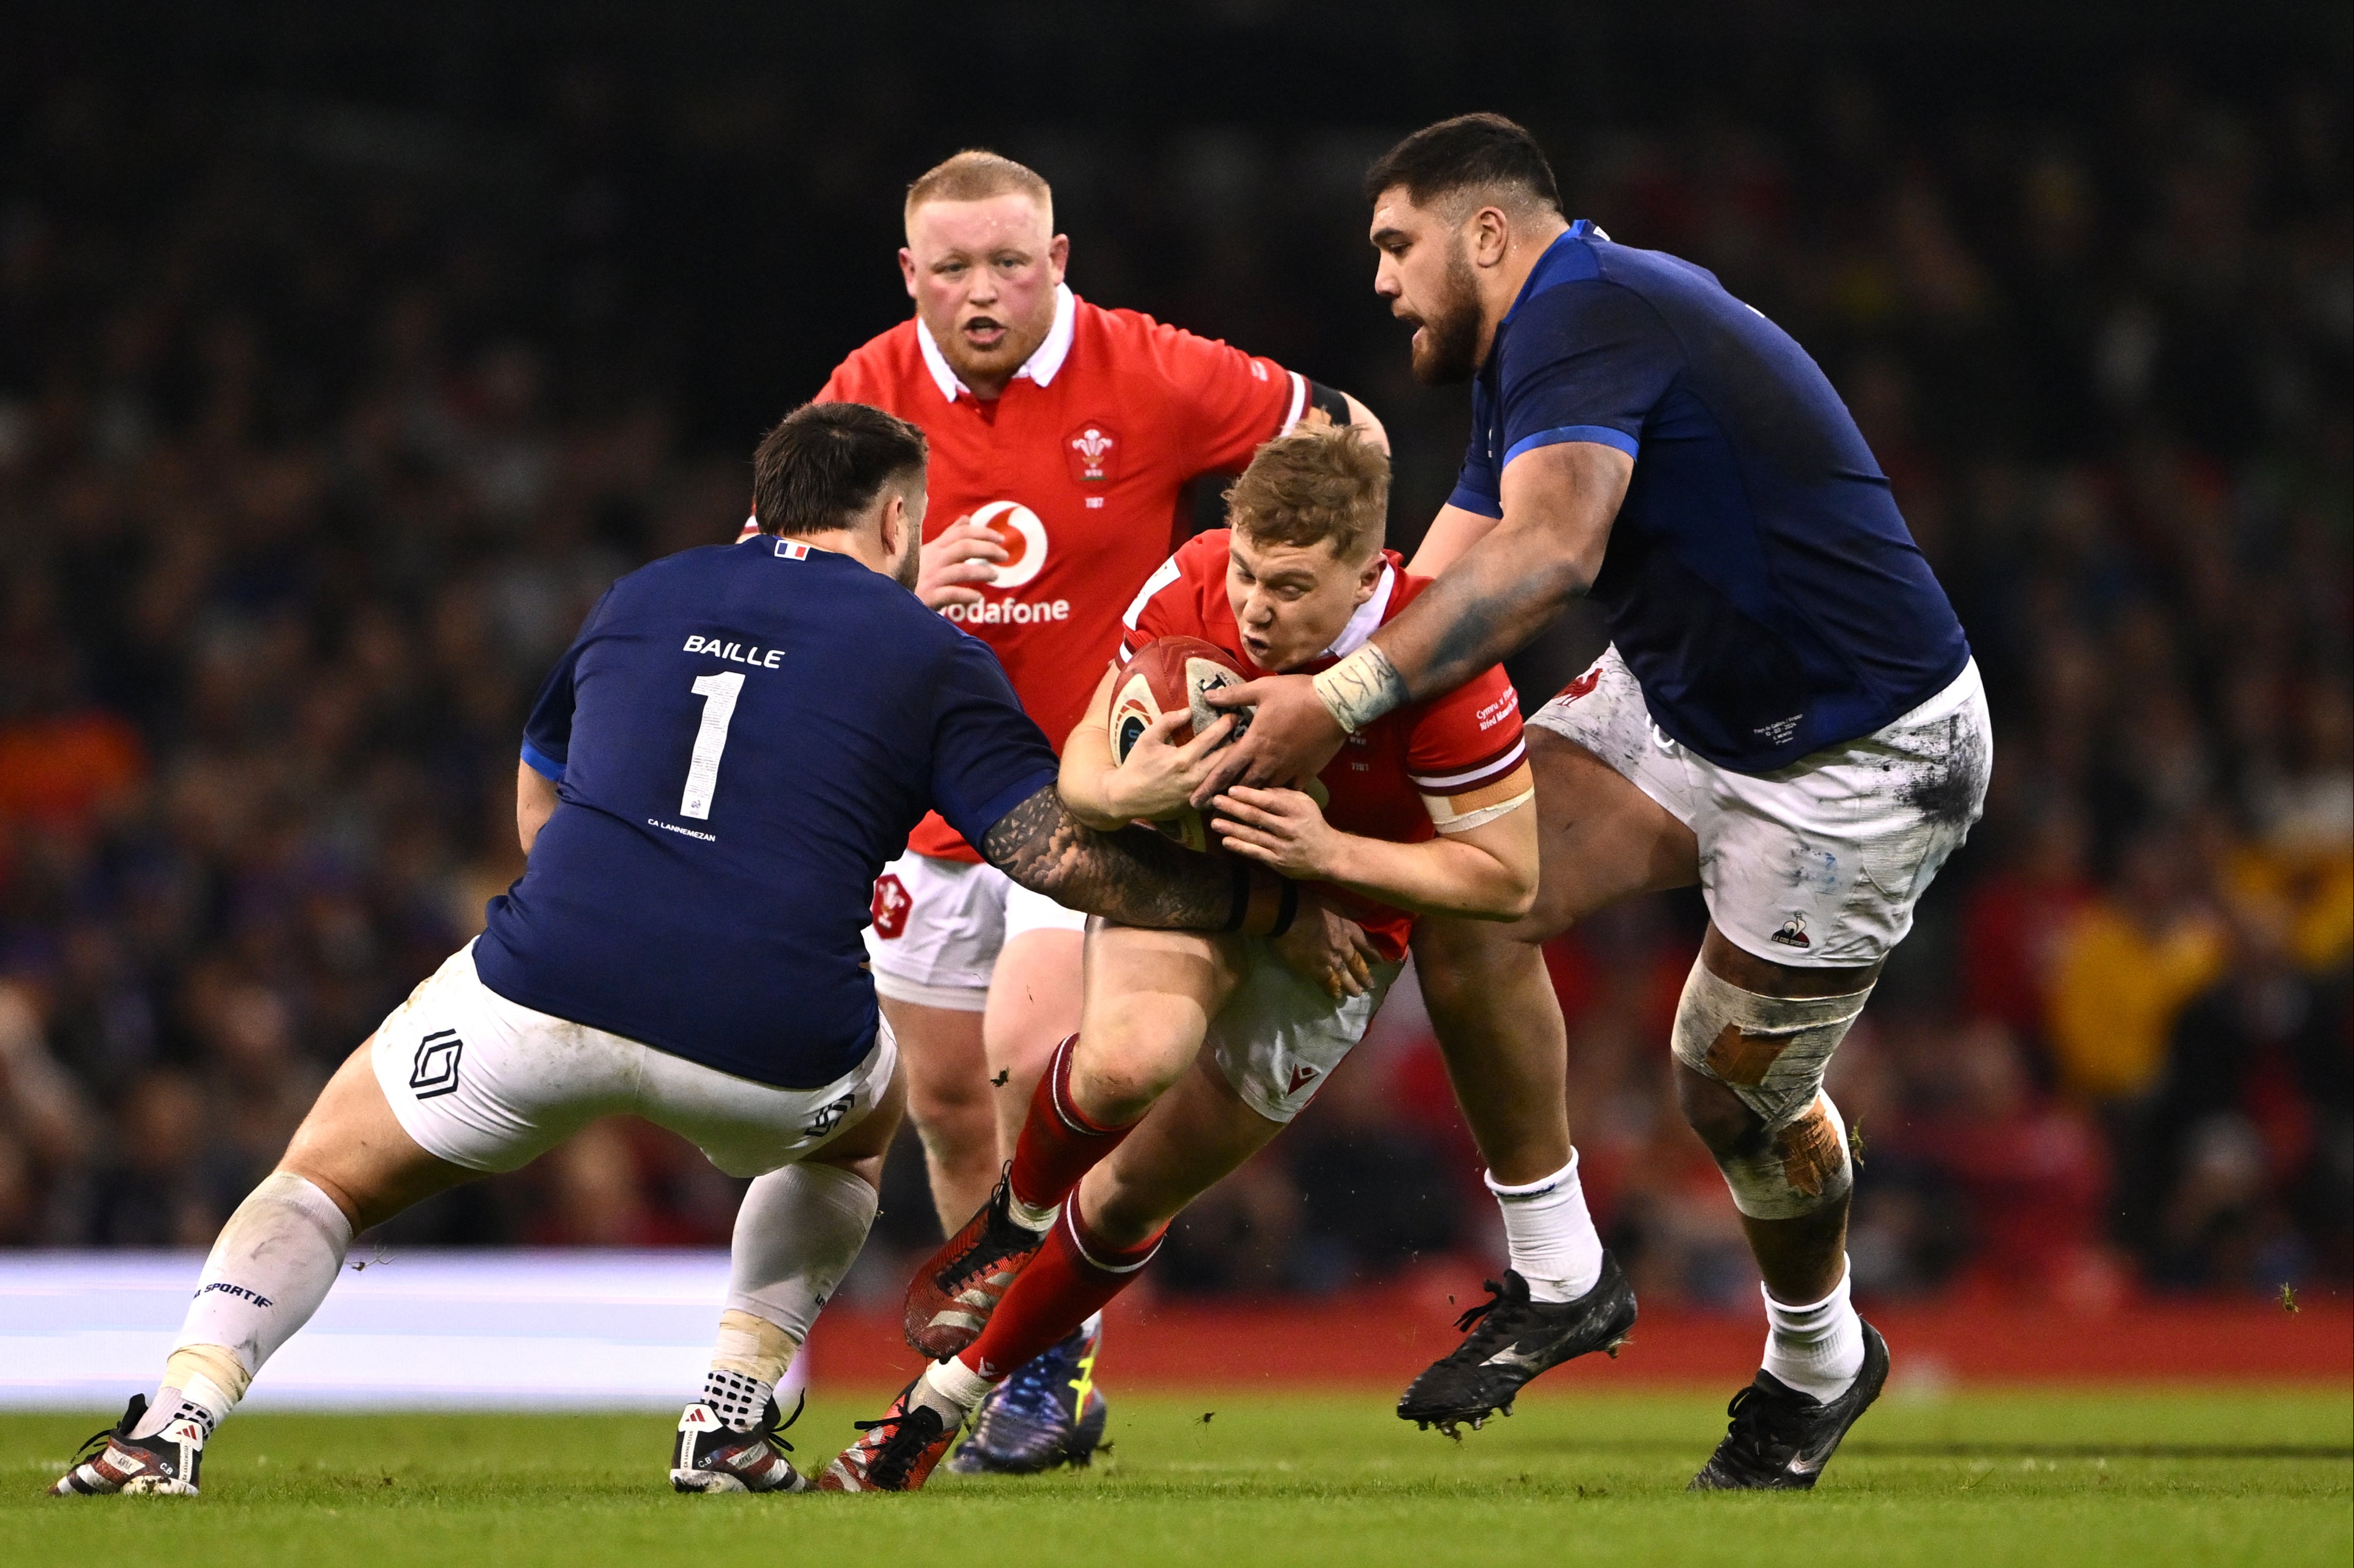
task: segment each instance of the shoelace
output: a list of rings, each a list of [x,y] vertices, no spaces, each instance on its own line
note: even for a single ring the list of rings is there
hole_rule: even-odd
[[[123,1415],[116,1425],[95,1432],[84,1440],[75,1457],[73,1463],[77,1466],[102,1452],[106,1444],[118,1436],[126,1436],[144,1414],[147,1403],[144,1395],[134,1394],[130,1399]]]
[[[1520,1327],[1510,1319],[1523,1302],[1497,1280],[1482,1282],[1491,1294],[1489,1300],[1468,1308],[1458,1318],[1456,1327],[1469,1336],[1455,1353],[1458,1357],[1476,1351],[1483,1355],[1506,1340],[1517,1341]]]
[[[1787,1464],[1796,1446],[1773,1437],[1770,1427],[1776,1404],[1754,1383],[1738,1391],[1726,1408],[1731,1421],[1727,1441],[1735,1452],[1766,1468],[1778,1468]]]
[[[904,1393],[899,1409],[874,1421],[853,1423],[858,1429],[870,1434],[885,1427],[893,1428],[875,1451],[867,1466],[867,1477],[883,1489],[902,1490],[911,1467],[925,1447],[938,1438],[946,1426],[938,1412],[926,1404],[906,1405]],[[925,1432],[918,1417],[928,1417],[929,1432]]]
[[[936,1285],[944,1292],[953,1291],[958,1286],[986,1271],[989,1266],[1007,1255],[1002,1231],[1010,1225],[1010,1180],[1002,1176],[990,1199],[985,1220],[970,1245],[949,1260],[936,1275]]]
[[[779,1421],[780,1408],[772,1396],[768,1403],[763,1420],[748,1436],[763,1438],[786,1453],[793,1452],[795,1446],[780,1434],[798,1422],[806,1405],[806,1391],[804,1387],[790,1415]]]

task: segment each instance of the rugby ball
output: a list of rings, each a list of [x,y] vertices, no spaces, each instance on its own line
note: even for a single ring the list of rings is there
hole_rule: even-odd
[[[1206,701],[1210,692],[1246,683],[1247,679],[1225,652],[1201,639],[1166,636],[1140,648],[1119,674],[1108,715],[1109,745],[1115,766],[1124,764],[1141,735],[1162,715],[1182,710],[1190,718],[1175,737],[1181,744],[1224,716]],[[1148,824],[1192,850],[1205,851],[1211,847],[1211,836],[1202,810],[1186,806],[1176,816]],[[1234,714],[1235,723],[1229,742],[1248,726],[1248,709]]]

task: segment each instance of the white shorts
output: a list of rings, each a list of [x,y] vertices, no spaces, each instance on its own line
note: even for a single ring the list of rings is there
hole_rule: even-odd
[[[1734,945],[1768,961],[1794,967],[1862,967],[1878,962],[1909,932],[1917,901],[1982,812],[1992,758],[1991,719],[1976,662],[1935,695],[1878,732],[1813,754],[1769,775],[1731,772],[1694,754],[1654,726],[1637,681],[1615,648],[1529,720],[1586,748],[1696,833],[1700,878],[1712,923]]]
[[[621,1112],[636,1114],[694,1141],[720,1171],[736,1177],[758,1176],[806,1157],[871,1113],[888,1090],[898,1055],[887,1024],[879,1026],[875,1045],[853,1072],[821,1089],[784,1089],[745,1079],[626,1038],[545,1014],[500,996],[479,980],[470,941],[387,1017],[375,1034],[372,1061],[378,1082],[403,1128],[425,1151],[451,1163],[490,1173],[518,1169],[599,1117]]]
[[[1351,1050],[1362,1040],[1403,963],[1373,963],[1373,986],[1366,993],[1336,1003],[1325,990],[1285,966],[1264,939],[1246,938],[1240,944],[1244,971],[1242,981],[1210,1022],[1204,1043],[1230,1086],[1250,1108],[1275,1122],[1287,1123],[1304,1108]]]
[[[991,864],[930,857],[910,853],[889,863],[875,885],[872,923],[865,935],[876,991],[893,1001],[960,1011],[982,1012],[998,954],[1012,938],[1033,930],[1084,931],[1087,916],[1019,885]]]

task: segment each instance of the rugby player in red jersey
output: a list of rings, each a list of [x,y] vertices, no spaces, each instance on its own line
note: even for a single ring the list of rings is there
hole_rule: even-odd
[[[992,646],[1027,710],[1050,736],[1064,736],[1079,717],[1125,607],[1184,533],[1184,488],[1199,475],[1238,471],[1259,445],[1297,424],[1354,423],[1385,450],[1382,427],[1359,402],[1272,363],[1133,313],[1084,302],[1065,282],[1069,240],[1055,229],[1051,189],[1033,170],[990,153],[967,151],[924,174],[908,189],[900,266],[916,314],[852,353],[819,396],[879,406],[923,429],[931,451],[920,598]],[[869,948],[875,984],[908,1065],[909,1110],[923,1138],[936,1206],[949,1229],[985,1201],[1011,1149],[1033,1086],[1057,1043],[1080,1023],[1082,916],[1016,886],[937,816],[928,818],[876,885]],[[1093,1435],[1078,1431],[1069,1386],[1096,1351],[1091,1331],[1005,1389],[981,1435],[959,1458],[964,1467],[1029,1471],[1087,1455]]]
[[[1525,911],[1535,889],[1537,833],[1516,695],[1500,668],[1489,667],[1453,691],[1397,710],[1362,730],[1318,776],[1326,804],[1299,789],[1239,789],[1219,800],[1215,830],[1233,853],[1318,885],[1364,927],[1366,947],[1322,988],[1277,963],[1260,939],[1097,925],[1087,936],[1085,1022],[1059,1049],[1031,1101],[1006,1182],[911,1287],[909,1317],[951,1331],[925,1346],[945,1355],[818,1478],[821,1490],[907,1490],[920,1487],[965,1420],[1007,1373],[1059,1340],[1136,1278],[1178,1211],[1270,1140],[1307,1104],[1361,1036],[1402,965],[1416,912],[1511,921]],[[1218,646],[1246,675],[1323,669],[1351,652],[1424,588],[1382,545],[1388,483],[1387,459],[1352,431],[1307,431],[1266,445],[1229,495],[1234,527],[1192,539],[1146,584],[1128,613],[1122,659],[1161,636],[1197,637]],[[1115,768],[1106,730],[1117,664],[1065,744],[1059,794],[1080,821],[1105,825],[1172,815],[1204,778],[1231,718],[1181,745],[1165,718]],[[950,1253],[969,1258],[968,1276],[942,1296],[933,1277]],[[1623,1321],[1595,1324],[1596,1346],[1615,1343],[1633,1319],[1630,1299]]]

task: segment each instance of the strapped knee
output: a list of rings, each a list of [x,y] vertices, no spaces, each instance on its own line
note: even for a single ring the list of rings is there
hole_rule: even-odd
[[[1871,990],[1826,998],[1786,999],[1763,996],[1731,984],[1695,962],[1680,1001],[1673,1033],[1674,1054],[1684,1067],[1724,1086],[1758,1117],[1763,1128],[1739,1148],[1717,1158],[1738,1210],[1753,1219],[1787,1219],[1811,1213],[1848,1193],[1853,1181],[1844,1122],[1822,1086],[1829,1058],[1864,1005]]]

